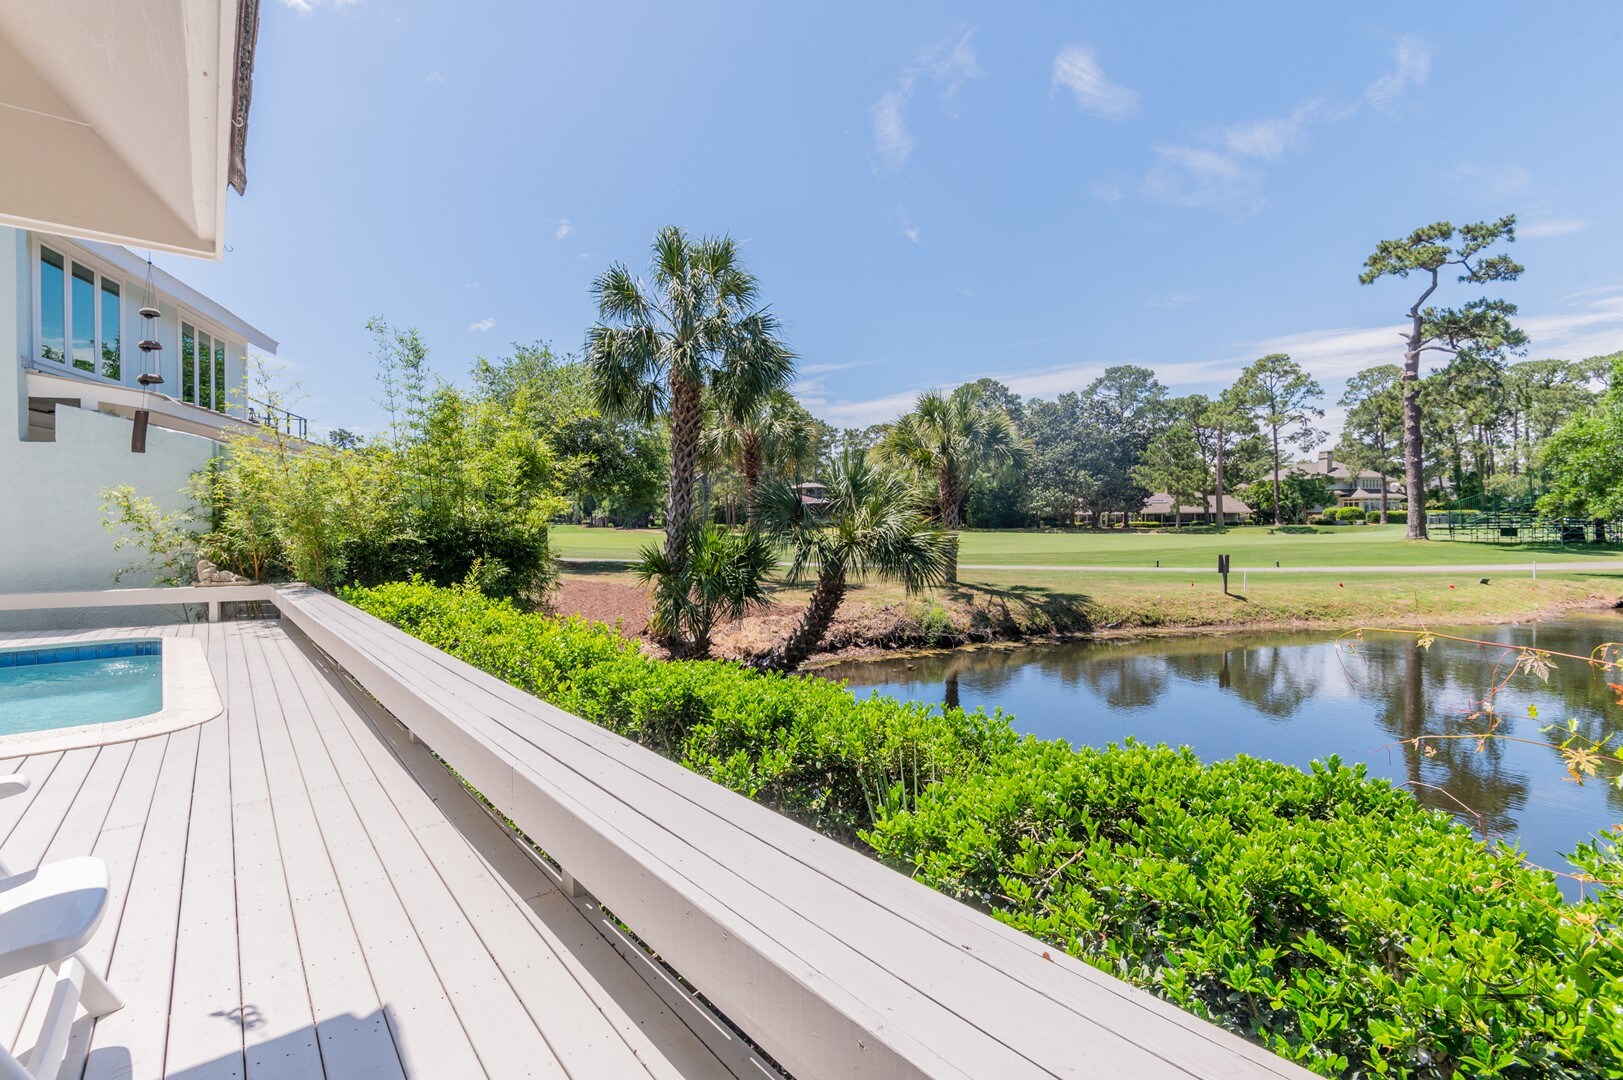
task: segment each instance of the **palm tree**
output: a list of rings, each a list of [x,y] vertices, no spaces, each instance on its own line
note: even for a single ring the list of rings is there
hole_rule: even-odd
[[[742,478],[748,519],[753,521],[756,492],[767,470],[794,469],[807,458],[816,442],[816,421],[787,390],[772,390],[739,408],[733,403],[718,400],[701,438],[703,454],[706,461],[733,463]]]
[[[758,303],[758,281],[741,263],[732,238],[693,237],[674,225],[660,231],[652,244],[651,283],[645,283],[622,264],[611,265],[592,285],[601,320],[588,331],[586,350],[598,405],[606,415],[651,423],[660,415],[668,416],[670,451],[664,559],[678,569],[686,556],[686,530],[694,518],[694,495],[706,394],[715,393],[742,409],[763,395],[786,385],[793,372],[793,354],[780,339],[777,318]]]
[[[1029,452],[1004,409],[984,401],[974,386],[964,386],[949,395],[929,391],[919,397],[913,411],[898,419],[876,448],[882,462],[910,469],[935,486],[935,511],[944,530],[954,533],[962,527],[962,507],[968,493],[968,477],[979,467],[998,464],[1023,466]],[[957,550],[954,536],[945,580],[956,581]]]
[[[692,524],[676,531],[681,548],[681,557],[674,559],[652,544],[643,550],[631,570],[645,584],[655,585],[649,624],[656,637],[669,644],[674,655],[697,659],[709,657],[713,629],[720,622],[741,617],[750,610],[768,603],[763,581],[777,561],[772,543],[755,530],[734,531],[717,525]]]
[[[815,564],[815,581],[805,613],[787,639],[759,662],[762,668],[792,672],[813,652],[824,637],[852,581],[872,577],[902,582],[909,591],[944,582],[951,557],[949,536],[929,524],[926,505],[906,478],[878,470],[861,451],[847,451],[833,465],[823,503],[810,503],[783,480],[767,480],[759,490],[756,514],[766,533],[782,542],[792,555],[787,574],[789,582],[805,581]]]

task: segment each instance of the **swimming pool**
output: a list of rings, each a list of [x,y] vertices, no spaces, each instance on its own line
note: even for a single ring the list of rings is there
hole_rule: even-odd
[[[0,736],[128,720],[162,711],[164,701],[162,640],[133,640],[76,644],[55,644],[30,648],[0,649]]]

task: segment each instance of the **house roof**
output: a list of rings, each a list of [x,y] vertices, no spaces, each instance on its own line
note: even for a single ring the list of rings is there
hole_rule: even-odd
[[[225,331],[268,353],[275,354],[279,346],[278,342],[220,304],[163,270],[153,266],[151,272],[154,287]],[[81,240],[80,244],[94,255],[110,264],[136,280],[144,280],[148,272],[147,261],[126,248],[115,245]]]
[[[1144,505],[1142,512],[1154,514],[1169,514],[1174,513],[1172,496],[1164,491],[1151,495]],[[1240,499],[1232,495],[1225,495],[1223,499],[1223,513],[1228,514],[1248,514],[1252,512],[1252,508]],[[1198,515],[1216,511],[1218,505],[1214,496],[1206,496],[1205,506],[1185,505],[1178,508],[1178,512],[1187,515]]]
[[[259,0],[53,0],[47,4],[0,3],[0,145],[29,150],[0,157],[0,224],[214,259],[223,254],[226,188],[245,185],[244,144]]]

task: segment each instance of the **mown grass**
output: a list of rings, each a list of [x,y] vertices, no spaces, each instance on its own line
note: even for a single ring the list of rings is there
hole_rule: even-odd
[[[1573,607],[1600,606],[1623,597],[1623,574],[1605,571],[1541,572],[1536,580],[1527,571],[1391,573],[1230,574],[1230,595],[1224,594],[1216,574],[1114,574],[1079,568],[1059,571],[965,570],[958,586],[908,597],[900,586],[874,583],[854,586],[841,615],[858,617],[862,611],[901,605],[924,638],[924,626],[944,608],[960,628],[996,626],[1002,636],[1087,631],[1233,630],[1303,625],[1342,626],[1488,623],[1520,620]],[[565,577],[589,574],[594,579],[636,585],[631,574],[602,565],[566,568]],[[808,587],[777,584],[771,589],[776,602],[796,606],[806,602]]]
[[[966,565],[1130,566],[1152,567],[1213,568],[1219,553],[1231,555],[1233,569],[1273,567],[1276,561],[1285,567],[1390,566],[1394,567],[1582,561],[1623,558],[1623,549],[1616,546],[1500,545],[1441,539],[1423,542],[1405,541],[1403,526],[1335,526],[1314,534],[1282,534],[1260,526],[1236,527],[1224,533],[973,531],[962,533],[960,559]],[[591,529],[578,526],[554,526],[550,535],[556,552],[567,558],[633,559],[642,546],[662,542],[663,534],[656,530]]]

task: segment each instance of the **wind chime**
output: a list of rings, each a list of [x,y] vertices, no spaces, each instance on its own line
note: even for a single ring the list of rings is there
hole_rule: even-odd
[[[144,303],[138,313],[143,322],[143,333],[138,345],[141,356],[141,370],[137,377],[137,381],[142,390],[141,405],[134,413],[131,447],[132,453],[145,453],[150,410],[145,407],[152,388],[161,385],[164,381],[159,371],[162,346],[156,335],[156,321],[161,314],[156,303],[150,252],[147,262],[146,292]]]

